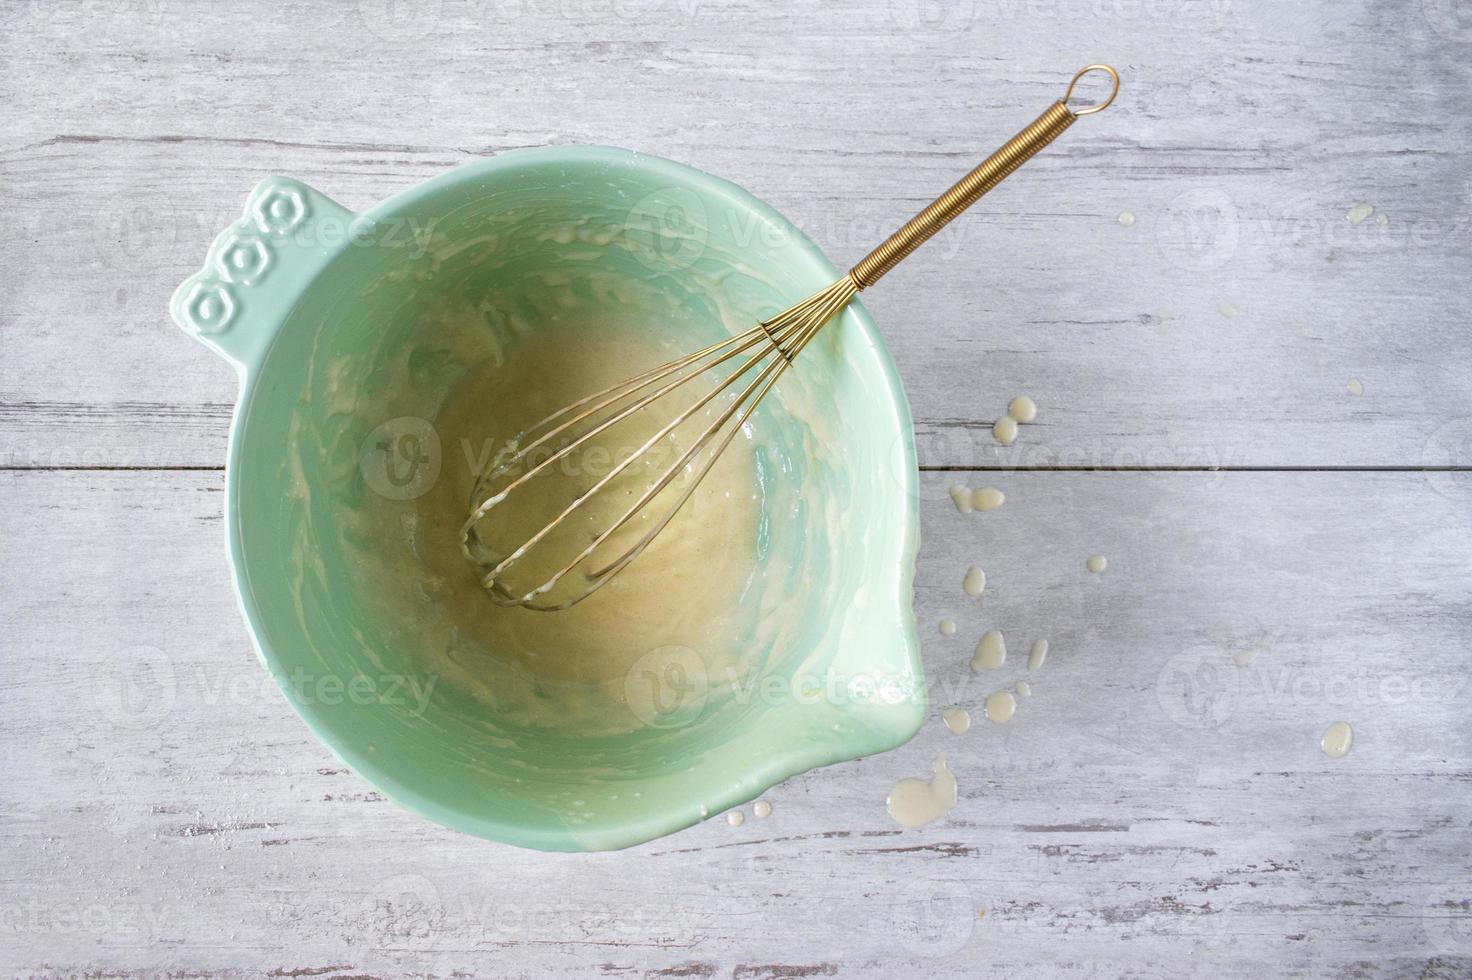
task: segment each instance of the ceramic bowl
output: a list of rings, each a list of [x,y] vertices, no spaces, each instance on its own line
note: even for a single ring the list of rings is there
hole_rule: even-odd
[[[908,408],[894,367],[866,310],[855,300],[805,353],[794,372],[827,412],[821,444],[777,403],[762,405],[762,435],[785,462],[775,479],[802,480],[826,505],[795,519],[789,545],[771,552],[801,598],[799,640],[773,657],[740,697],[652,710],[646,724],[620,733],[539,730],[504,718],[425,668],[420,647],[431,638],[391,623],[350,559],[350,514],[375,487],[367,457],[389,419],[372,398],[372,385],[403,341],[402,324],[451,294],[472,294],[493,267],[501,277],[565,261],[568,248],[699,303],[717,281],[724,301],[756,319],[805,296],[840,274],[808,240],[774,210],[733,184],[671,161],[614,148],[561,147],[510,152],[439,175],[357,215],[294,179],[266,178],[251,193],[243,215],[213,242],[202,270],[179,286],[170,311],[180,326],[236,366],[242,381],[229,444],[226,489],[228,551],[239,601],[261,660],[309,727],[348,766],[390,798],[448,828],[545,851],[611,849],[647,841],[754,798],[794,773],[891,749],[913,736],[926,712],[924,684],[912,611],[912,579],[918,540],[916,469]],[[719,256],[734,256],[718,277],[699,274]],[[575,226],[599,231],[576,242],[559,230]],[[656,663],[656,688],[669,673]]]

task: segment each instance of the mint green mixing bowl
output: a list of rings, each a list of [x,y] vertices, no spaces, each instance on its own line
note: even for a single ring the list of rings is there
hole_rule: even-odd
[[[722,300],[758,319],[838,278],[836,269],[776,211],[732,184],[667,160],[615,148],[559,147],[511,152],[455,169],[356,215],[293,179],[267,178],[250,195],[244,216],[214,240],[203,269],[180,286],[170,309],[179,326],[236,365],[242,380],[229,446],[226,493],[228,547],[238,598],[260,657],[311,729],[343,762],[395,801],[451,829],[545,851],[612,849],[645,842],[747,801],[794,773],[891,749],[912,737],[925,716],[926,698],[911,603],[918,530],[916,468],[908,409],[896,371],[870,318],[857,300],[806,350],[794,370],[828,412],[821,454],[800,437],[805,426],[774,401],[763,404],[757,435],[783,463],[769,479],[803,481],[833,506],[794,517],[798,545],[763,557],[780,563],[802,602],[797,648],[778,651],[738,695],[648,718],[649,725],[614,734],[540,729],[504,719],[425,668],[416,633],[391,623],[346,559],[342,519],[367,492],[359,449],[384,420],[371,409],[330,409],[323,385],[370,385],[405,340],[403,324],[449,295],[472,296],[485,285],[478,265],[487,250],[500,250],[497,277],[556,267],[570,248],[679,295],[697,322],[709,281],[722,282]],[[343,359],[366,366],[360,376],[326,378]],[[607,229],[584,242],[558,232],[573,225]],[[708,323],[690,333],[691,349],[708,341]],[[694,275],[719,260],[728,264],[713,278]]]

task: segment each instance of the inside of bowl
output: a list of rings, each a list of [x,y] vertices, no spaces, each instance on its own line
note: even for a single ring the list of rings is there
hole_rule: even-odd
[[[924,707],[909,604],[915,542],[913,457],[904,403],[865,319],[854,309],[827,326],[728,447],[728,483],[747,487],[751,520],[742,524],[716,495],[690,501],[708,544],[693,574],[672,578],[654,550],[603,591],[566,614],[498,608],[478,593],[478,572],[453,545],[480,467],[519,430],[578,393],[731,335],[827,284],[836,275],[804,238],[740,190],[685,168],[617,150],[501,158],[437,180],[372,212],[372,231],[345,247],[294,309],[248,389],[232,467],[243,590],[269,664],[303,714],[347,761],[400,800],[457,828],[533,846],[568,849],[620,846],[664,833],[747,798],[796,771],[898,745],[918,726]]]

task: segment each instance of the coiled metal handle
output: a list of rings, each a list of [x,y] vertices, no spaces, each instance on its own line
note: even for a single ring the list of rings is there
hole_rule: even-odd
[[[903,259],[1057,137],[1081,116],[1100,111],[1109,105],[1118,93],[1119,79],[1117,72],[1107,65],[1090,65],[1076,73],[1063,97],[870,253],[850,270],[849,277],[861,291],[873,284]],[[1103,71],[1111,77],[1114,87],[1102,103],[1080,110],[1072,110],[1067,106],[1075,86],[1082,76],[1092,71]]]

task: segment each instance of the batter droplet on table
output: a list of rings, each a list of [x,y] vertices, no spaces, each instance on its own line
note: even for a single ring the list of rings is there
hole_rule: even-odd
[[[970,663],[972,670],[986,669],[988,670],[1000,668],[1005,662],[1006,658],[1005,638],[999,630],[989,630],[983,636],[977,646],[973,657]]]
[[[1005,495],[999,489],[988,487],[977,489],[971,492],[971,505],[974,510],[981,511],[989,511],[999,507],[1005,502]]]
[[[958,512],[963,513],[970,513],[973,508],[973,495],[970,489],[961,485],[952,485],[948,491]]]
[[[958,790],[955,778],[946,765],[945,758],[943,754],[934,761],[934,777],[929,781],[916,778],[906,778],[895,783],[885,803],[891,817],[902,826],[912,828],[923,826],[947,815],[957,802]]]
[[[985,713],[988,720],[1000,724],[1010,722],[1014,716],[1017,704],[1016,698],[1011,691],[1002,690],[994,693],[987,698],[985,704]]]
[[[1351,727],[1347,722],[1335,721],[1325,732],[1321,739],[1321,749],[1328,756],[1335,759],[1342,758],[1350,751],[1353,741],[1353,732]]]
[[[1020,423],[1031,423],[1037,416],[1037,407],[1033,399],[1026,395],[1018,395],[1010,402],[1008,408],[1008,416]]]

